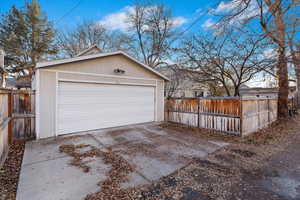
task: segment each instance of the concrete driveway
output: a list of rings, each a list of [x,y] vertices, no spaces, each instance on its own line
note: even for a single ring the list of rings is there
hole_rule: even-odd
[[[66,144],[81,145],[90,145],[104,152],[111,151],[119,155],[134,167],[134,171],[128,174],[128,181],[122,183],[120,187],[124,188],[133,187],[150,183],[172,173],[176,170],[185,166],[194,158],[202,158],[228,144],[221,142],[208,140],[198,135],[168,128],[164,128],[156,123],[146,124],[108,129],[81,134],[81,137],[72,137],[68,136],[55,139],[51,139],[29,142],[27,143],[23,160],[17,195],[17,200],[75,200],[84,199],[88,194],[97,192],[101,189],[97,183],[105,180],[110,169],[111,165],[105,163],[102,159],[91,157],[84,161],[91,169],[86,173],[81,169],[70,164],[72,157],[59,151],[59,147]],[[84,148],[79,151],[85,151]]]

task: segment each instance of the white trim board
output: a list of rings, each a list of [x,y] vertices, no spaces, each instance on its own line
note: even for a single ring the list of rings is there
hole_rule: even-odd
[[[122,82],[116,81],[116,82],[100,81],[86,80],[70,79],[58,79],[58,81],[65,82],[83,83],[91,83],[102,84],[119,85],[128,85],[145,86],[156,87],[156,84],[150,84],[138,83]]]
[[[81,56],[72,58],[57,60],[42,62],[37,63],[36,68],[41,68],[55,66],[57,65],[69,63],[81,61],[92,59],[99,58],[116,55],[122,55],[126,57],[140,65],[146,69],[157,75],[165,80],[169,81],[169,78],[157,71],[143,63],[134,58],[126,53],[122,51],[117,51],[115,52],[108,53],[92,54],[94,55]]]
[[[76,55],[76,57],[81,56],[90,50],[94,48],[97,48],[99,51],[99,53],[103,53],[102,52],[98,45],[94,44],[96,45],[93,45],[90,47],[82,51]]]
[[[39,139],[40,131],[40,74],[38,70],[37,69],[36,76],[36,80],[35,78],[36,86],[36,90],[35,97],[36,107],[35,111],[36,123],[35,122],[36,130],[36,138]]]
[[[83,72],[66,71],[60,70],[53,70],[43,69],[41,69],[36,71],[40,71],[51,72],[56,72],[70,74],[82,75],[93,76],[103,77],[120,78],[136,80],[155,81],[158,79],[144,78],[135,77],[127,76],[110,75],[108,74],[98,74]]]
[[[55,137],[59,136],[58,135],[58,91],[59,85],[58,72],[56,72],[56,77],[55,82],[56,86],[55,97]]]

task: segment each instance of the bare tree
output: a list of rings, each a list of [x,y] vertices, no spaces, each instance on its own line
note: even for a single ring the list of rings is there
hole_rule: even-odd
[[[238,32],[229,32],[221,36],[216,36],[216,37],[196,35],[191,39],[185,40],[181,46],[184,46],[178,49],[182,56],[183,61],[189,66],[189,69],[199,73],[199,76],[194,76],[193,79],[202,82],[214,82],[215,84],[223,86],[228,96],[239,96],[239,90],[241,86],[249,81],[258,73],[265,69],[270,67],[271,59],[262,56],[265,49],[268,48],[268,43],[264,37],[252,37],[248,35],[243,37],[237,37],[242,33]]]
[[[136,4],[132,13],[129,13],[128,19],[128,23],[131,25],[130,30],[136,40],[137,52],[140,52],[140,59],[144,61],[148,65],[154,68],[161,64],[163,64],[170,51],[169,45],[171,41],[171,39],[175,36],[173,19],[172,18],[171,11],[162,4]]]
[[[170,65],[166,67],[163,67],[159,69],[158,70],[165,75],[171,80],[165,83],[165,96],[168,97],[172,97],[175,95],[179,88],[180,84],[184,79],[185,78],[183,73],[182,73],[181,69],[178,65],[174,64],[175,65]]]
[[[265,35],[271,39],[277,47],[277,54],[278,54],[276,70],[278,79],[279,90],[278,95],[278,114],[279,118],[284,118],[288,116],[288,89],[289,85],[288,76],[288,71],[287,46],[288,48],[287,39],[288,21],[292,19],[287,18],[288,14],[294,10],[300,4],[299,0],[230,0],[231,5],[232,5],[226,14],[226,16],[222,18],[221,22],[226,23],[232,24],[232,20],[238,20],[238,23],[245,24],[253,19],[258,20],[260,26]],[[251,14],[250,12],[254,12]]]
[[[73,57],[83,50],[88,48],[93,45],[98,45],[104,52],[118,50],[123,50],[127,51],[131,48],[132,40],[128,35],[120,32],[112,32],[108,30],[100,24],[92,21],[84,21],[83,23],[79,23],[74,29],[62,31],[58,34],[57,40],[63,55],[67,57]]]
[[[293,20],[292,21],[292,22],[290,30],[289,30],[287,35],[288,39],[288,43],[290,52],[289,59],[291,61],[289,62],[293,64],[296,78],[298,92],[300,89],[300,40],[297,36],[298,33],[299,35],[300,22],[300,18],[295,17],[297,18]],[[293,15],[292,17],[294,17]]]
[[[85,22],[78,24],[77,25],[73,30],[69,30],[61,31],[58,35],[58,46],[59,44],[61,51],[62,49],[62,53],[69,57],[73,57],[75,56],[81,51],[95,44],[99,45],[100,48],[104,48],[107,44],[106,40],[106,30],[101,26],[96,26],[94,22],[90,21],[85,21]]]

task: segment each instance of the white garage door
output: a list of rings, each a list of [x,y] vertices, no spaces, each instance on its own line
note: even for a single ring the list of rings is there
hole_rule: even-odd
[[[64,134],[110,127],[141,123],[154,121],[154,113],[155,107],[154,103],[155,87],[139,86],[117,85],[85,83],[59,82],[58,95],[58,134]]]

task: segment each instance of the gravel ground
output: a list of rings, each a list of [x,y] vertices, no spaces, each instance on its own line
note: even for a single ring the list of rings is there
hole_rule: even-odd
[[[227,200],[243,199],[270,200],[300,200],[300,116],[294,118],[274,123],[271,128],[265,129],[248,137],[242,138],[231,138],[225,135],[224,140],[233,142],[233,144],[214,153],[209,156],[204,160],[196,159],[189,165],[151,185],[140,188],[135,188],[130,199],[159,199],[204,200],[208,199]],[[208,133],[201,133],[210,137],[218,137],[219,139],[223,136],[212,136]],[[177,127],[179,129],[189,131],[184,127]]]
[[[25,143],[24,141],[20,141],[18,142],[14,142],[11,146],[9,150],[8,156],[3,166],[0,170],[0,199],[3,200],[15,200],[16,198],[17,187],[18,183],[19,177],[22,161],[24,151]]]

